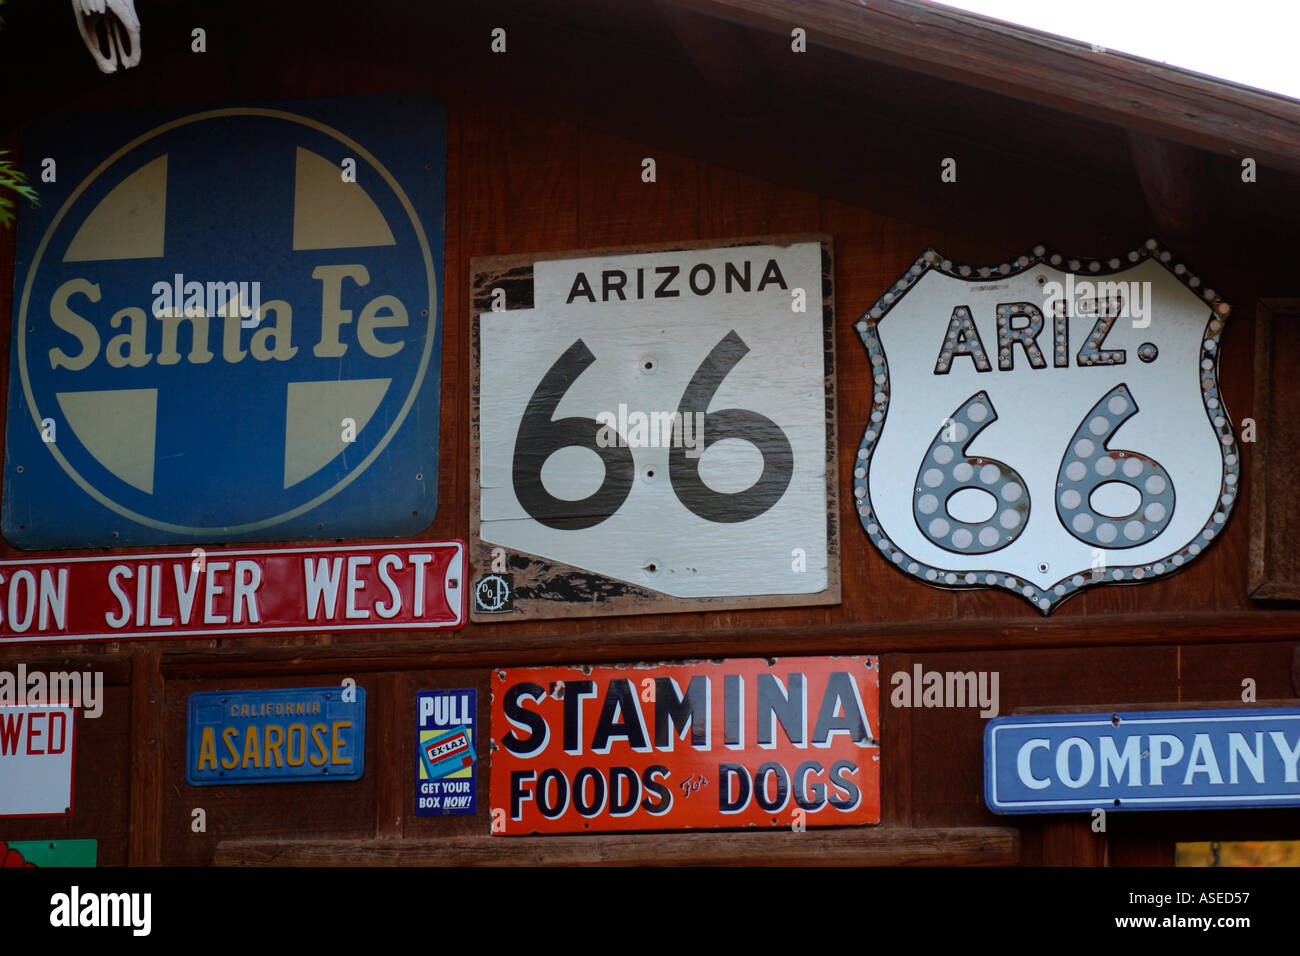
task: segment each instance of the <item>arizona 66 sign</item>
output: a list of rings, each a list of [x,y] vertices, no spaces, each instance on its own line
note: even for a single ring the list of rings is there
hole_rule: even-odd
[[[854,503],[870,538],[892,564],[925,582],[940,587],[999,587],[1024,596],[1045,613],[1090,584],[1140,582],[1173,573],[1198,556],[1224,527],[1238,493],[1239,455],[1217,382],[1219,339],[1230,307],[1152,239],[1140,249],[1107,261],[1069,260],[1041,249],[1000,266],[971,268],[928,250],[856,325],[869,354],[874,403],[855,463]]]
[[[683,246],[549,259],[506,257],[475,261],[474,565],[473,614],[478,619],[672,611],[725,606],[829,603],[839,600],[834,475],[830,244],[814,238]]]

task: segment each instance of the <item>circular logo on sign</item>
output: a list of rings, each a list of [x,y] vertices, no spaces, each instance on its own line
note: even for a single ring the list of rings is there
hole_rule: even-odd
[[[505,576],[497,574],[489,574],[480,579],[476,586],[475,596],[479,609],[488,612],[495,612],[509,609],[511,600],[511,590],[510,583]]]
[[[408,418],[429,368],[436,335],[437,295],[433,254],[415,208],[394,175],[360,143],[316,119],[273,108],[229,108],[198,113],[160,125],[110,155],[75,188],[45,231],[22,280],[16,331],[17,371],[34,428],[49,434],[43,446],[72,480],[99,503],[144,526],[172,533],[236,535],[276,527],[332,499],[375,464]]]

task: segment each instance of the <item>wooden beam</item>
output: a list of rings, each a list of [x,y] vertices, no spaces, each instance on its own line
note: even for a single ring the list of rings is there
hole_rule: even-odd
[[[1107,840],[1105,835],[1093,832],[1091,828],[1091,815],[1082,819],[1048,819],[1042,823],[1042,866],[1097,867],[1107,865]]]
[[[341,667],[356,672],[501,665],[524,666],[557,663],[585,663],[786,655],[791,648],[791,627],[767,627],[612,633],[595,626],[585,639],[544,634],[523,636],[500,625],[459,636],[433,635],[427,640],[278,647],[238,646],[168,653],[161,668],[167,680],[267,675],[296,676],[337,672]],[[1300,611],[1260,611],[1248,614],[1233,612],[1112,615],[1101,621],[1084,617],[930,621],[820,624],[798,629],[800,654],[809,655],[1028,648],[1211,644],[1246,638],[1254,642],[1295,641],[1300,629]]]
[[[123,686],[130,684],[132,668],[130,660],[120,657],[111,657],[106,654],[89,655],[84,653],[74,655],[31,657],[26,655],[36,648],[32,645],[8,645],[0,655],[0,670],[15,670],[21,662],[29,673],[40,671],[45,673],[62,672],[74,673],[101,672],[105,686]],[[49,654],[48,646],[43,646],[39,648],[45,654]]]
[[[1011,709],[1009,715],[1092,713],[1123,713],[1161,711],[1191,711],[1213,709],[1242,709],[1294,707],[1300,702],[1294,699],[1270,699],[1252,702],[1244,702],[1237,698],[1213,701],[1143,702],[1108,704],[1022,706]]]
[[[394,739],[395,732],[404,718],[409,719],[408,708],[401,705],[414,700],[414,694],[409,692],[401,675],[383,675],[372,698],[374,708],[376,796],[375,837],[385,840],[401,839],[405,812],[410,800],[407,781],[410,762],[408,752],[402,748],[400,739]]]
[[[751,34],[739,26],[660,1],[657,8],[679,43],[704,81],[719,107],[733,117],[748,118],[760,116],[770,108],[772,100],[768,73],[763,70],[760,60],[750,41]]]
[[[883,62],[1125,127],[1138,129],[1232,157],[1253,156],[1260,165],[1300,172],[1300,103],[1118,52],[1093,52],[1089,45],[919,0],[699,0],[672,0],[676,5],[786,36],[797,26],[806,29],[810,46],[823,45],[863,59]]]
[[[479,866],[659,865],[686,866],[743,865],[813,865],[978,866],[1015,865],[1019,860],[1019,830],[1001,827],[939,828],[867,827],[802,831],[680,832],[520,837],[460,837],[423,841],[382,841],[348,840],[300,841],[236,840],[219,843],[213,863],[228,866]]]
[[[1300,598],[1300,558],[1294,546],[1295,536],[1300,529],[1300,514],[1294,489],[1300,481],[1300,469],[1289,450],[1300,435],[1296,412],[1300,405],[1295,389],[1300,370],[1300,298],[1258,300],[1255,319],[1255,383],[1253,408],[1255,439],[1251,473],[1248,595],[1255,601],[1294,601]]]
[[[159,667],[161,652],[155,644],[136,647],[131,655],[131,750],[129,810],[130,818],[128,860],[132,866],[157,866],[162,864],[163,773],[164,689]]]
[[[1214,219],[1211,201],[1214,193],[1210,186],[1207,155],[1204,151],[1139,130],[1129,129],[1128,136],[1134,163],[1156,228],[1155,233],[1164,239],[1175,241],[1194,237],[1206,230]]]

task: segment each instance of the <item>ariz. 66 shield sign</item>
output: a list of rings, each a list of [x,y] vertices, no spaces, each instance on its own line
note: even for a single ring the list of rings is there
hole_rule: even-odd
[[[1090,584],[1144,582],[1175,572],[1199,555],[1223,528],[1239,493],[1240,458],[1218,383],[1219,340],[1230,307],[1153,240],[1124,257],[1086,263],[1037,250],[994,268],[957,265],[929,249],[856,325],[871,360],[873,407],[855,462],[854,502],[869,537],[891,563],[928,584],[951,588],[998,587],[1026,597],[1045,613]]]
[[[475,261],[473,564],[483,572],[473,585],[473,616],[481,620],[836,602],[839,588],[836,515],[831,270],[829,242],[794,237],[548,259],[509,257]]]

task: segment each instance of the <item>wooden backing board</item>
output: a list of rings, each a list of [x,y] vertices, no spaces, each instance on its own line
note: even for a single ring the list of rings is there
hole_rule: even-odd
[[[841,571],[837,478],[834,292],[834,266],[831,236],[803,233],[574,250],[546,253],[471,258],[471,380],[470,507],[471,621],[484,622],[792,606],[839,604]],[[480,438],[480,314],[492,310],[493,289],[504,290],[506,311],[532,309],[534,268],[538,261],[765,245],[786,246],[801,242],[818,242],[821,247],[826,448],[827,588],[814,593],[705,597],[676,597],[527,552],[506,549],[506,568],[512,584],[512,608],[499,612],[481,611],[475,594],[479,581],[492,570],[494,550],[500,547],[481,540]]]
[[[940,828],[838,828],[820,832],[767,832],[587,834],[573,836],[453,837],[415,841],[348,840],[273,841],[248,838],[221,841],[213,860],[218,866],[589,866],[593,865],[716,866],[820,866],[1012,866],[1020,860],[1020,830],[1004,826]]]
[[[1249,595],[1256,600],[1300,600],[1300,554],[1295,547],[1296,534],[1300,532],[1300,509],[1294,508],[1296,482],[1299,477],[1294,450],[1300,438],[1300,405],[1293,387],[1300,376],[1300,299],[1261,299],[1257,305],[1254,414],[1256,439],[1251,476],[1251,520],[1249,558]]]

